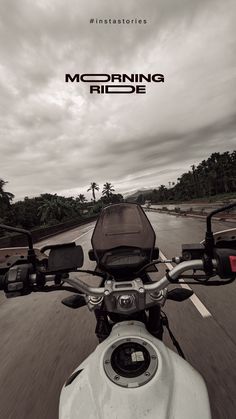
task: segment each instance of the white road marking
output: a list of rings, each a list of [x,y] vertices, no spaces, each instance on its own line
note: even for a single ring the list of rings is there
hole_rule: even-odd
[[[193,294],[190,298],[192,302],[201,315],[205,318],[213,316],[211,314],[200,300],[196,295],[197,294]],[[160,256],[163,261],[167,259],[165,255],[159,250],[159,252]],[[171,270],[173,267],[174,266],[170,263],[168,262],[164,263],[166,264],[167,268]],[[182,287],[188,289],[192,289],[186,284],[178,284]]]
[[[87,234],[92,230],[95,228],[93,227],[91,228],[86,232],[74,239],[73,241],[75,241]]]

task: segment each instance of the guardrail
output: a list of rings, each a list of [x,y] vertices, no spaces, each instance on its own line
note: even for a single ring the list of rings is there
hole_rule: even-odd
[[[74,219],[64,223],[57,224],[53,226],[32,230],[33,241],[36,242],[44,239],[71,229],[76,227],[96,220],[98,216],[91,216],[93,217],[88,217],[84,219]],[[13,234],[15,235],[4,236],[0,238],[0,248],[11,247],[16,247],[27,246],[27,239],[25,235],[19,234]]]
[[[169,209],[166,207],[160,208],[148,207],[150,208],[143,207],[145,211],[157,212],[171,215],[180,216],[194,217],[201,218],[206,218],[206,217],[209,213],[210,212],[205,212],[204,209],[197,211],[190,208],[189,210],[185,209],[177,208],[177,212],[175,209]],[[219,217],[212,217],[216,220],[219,221],[223,221],[236,222],[236,215],[235,213],[225,212]]]

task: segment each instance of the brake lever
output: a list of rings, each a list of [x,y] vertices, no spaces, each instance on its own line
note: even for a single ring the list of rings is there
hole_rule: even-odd
[[[80,295],[85,295],[75,288],[76,287],[61,285],[49,285],[51,286],[46,285],[41,287],[36,285],[37,286],[32,287],[32,292],[43,292],[48,293],[46,292],[61,291],[67,291],[76,293]]]

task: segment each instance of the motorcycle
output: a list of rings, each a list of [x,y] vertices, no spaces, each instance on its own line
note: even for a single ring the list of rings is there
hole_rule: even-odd
[[[159,260],[159,250],[155,245],[156,238],[155,233],[143,209],[137,204],[123,203],[108,206],[103,209],[96,223],[91,240],[92,248],[89,252],[89,259],[97,263],[94,270],[83,269],[84,256],[82,247],[74,243],[68,243],[44,246],[40,249],[34,249],[32,237],[29,231],[0,224],[1,229],[19,232],[26,235],[28,239],[28,248],[0,249],[0,289],[4,291],[7,298],[16,297],[36,292],[52,292],[62,290],[70,291],[74,294],[63,299],[62,303],[72,309],[78,309],[86,305],[96,316],[96,334],[100,343],[95,350],[73,373],[66,381],[61,392],[59,407],[59,419],[94,418],[104,419],[119,418],[153,418],[210,419],[211,415],[207,389],[202,377],[186,360],[179,344],[170,329],[167,317],[162,309],[168,299],[178,302],[186,300],[194,293],[191,289],[179,288],[168,289],[168,285],[191,284],[199,284],[205,286],[227,285],[236,279],[236,250],[235,231],[228,230],[213,234],[211,223],[212,216],[222,211],[235,207],[236,202],[214,211],[207,216],[207,228],[204,242],[197,244],[183,244],[182,255],[168,260]],[[162,279],[155,281],[151,278],[151,272],[156,272],[160,264],[170,262],[175,265],[172,269],[167,269]],[[100,286],[96,287],[89,285],[77,277],[80,272],[100,278]],[[162,340],[164,327],[166,327],[177,350],[178,354],[166,347]]]

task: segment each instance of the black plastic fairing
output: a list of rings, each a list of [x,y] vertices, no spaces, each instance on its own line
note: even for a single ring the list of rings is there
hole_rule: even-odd
[[[117,272],[121,270],[127,269],[131,271],[136,271],[152,260],[156,237],[153,229],[146,215],[141,207],[137,204],[123,203],[109,206],[103,209],[97,222],[92,237],[92,245],[95,259],[100,267]]]

